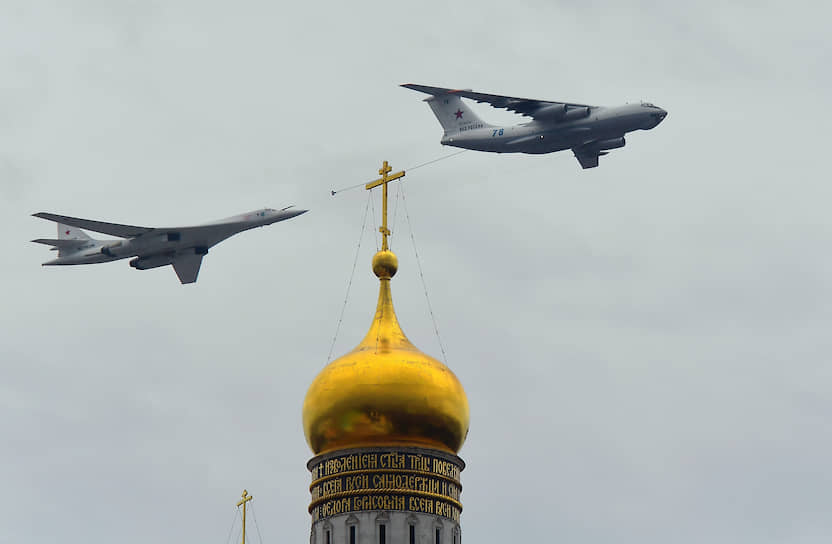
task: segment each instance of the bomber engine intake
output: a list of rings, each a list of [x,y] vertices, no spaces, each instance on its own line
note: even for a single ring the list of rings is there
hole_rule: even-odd
[[[175,256],[172,254],[161,254],[159,255],[154,255],[146,257],[139,257],[132,259],[129,263],[130,266],[139,270],[144,270],[161,267],[172,264]]]
[[[121,256],[118,250],[123,244],[122,242],[111,243],[100,248],[100,253],[110,257],[114,257]]]

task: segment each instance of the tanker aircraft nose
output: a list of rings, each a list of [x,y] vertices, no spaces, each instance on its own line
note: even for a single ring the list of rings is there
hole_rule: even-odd
[[[653,115],[658,119],[659,123],[660,122],[666,117],[668,112],[666,110],[659,108],[659,112]]]
[[[662,122],[667,115],[667,111],[661,108],[652,105],[651,110],[652,110],[649,115],[650,121],[646,128],[649,129],[655,128],[656,126]]]

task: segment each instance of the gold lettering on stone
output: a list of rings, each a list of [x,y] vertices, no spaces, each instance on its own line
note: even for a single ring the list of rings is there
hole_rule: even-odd
[[[433,504],[432,500],[419,497],[409,497],[409,510],[411,511],[432,514],[434,513]]]
[[[348,476],[344,478],[346,490],[349,491],[364,489],[368,488],[369,482],[369,476],[365,474],[365,475]]]
[[[459,508],[442,500],[419,497],[395,495],[369,495],[329,500],[315,507],[311,513],[314,521],[341,514],[358,511],[379,510],[397,510],[417,512],[442,516],[459,522],[461,512]]]
[[[348,472],[379,469],[412,470],[422,472],[429,472],[457,480],[459,479],[460,470],[458,466],[448,461],[420,454],[404,454],[391,452],[389,453],[377,453],[351,454],[326,460],[320,463],[311,469],[311,475],[313,481],[326,477]]]
[[[409,469],[426,472],[431,472],[431,467],[430,458],[420,455],[412,455],[408,455],[409,463]]]
[[[457,480],[459,479],[459,468],[451,462],[433,458],[432,460],[433,464],[433,473],[445,476]]]
[[[413,474],[382,473],[380,474],[347,476],[331,478],[312,486],[311,491],[312,501],[347,492],[357,492],[377,490],[413,491],[441,495],[459,502],[460,492],[459,486],[434,476]]]
[[[405,469],[405,455],[393,452],[392,453],[388,453],[380,455],[380,464],[381,468],[390,469]]]
[[[309,510],[314,522],[348,512],[379,510],[397,510],[418,512],[441,516],[458,522],[462,511],[459,502],[461,491],[459,480],[461,467],[446,459],[428,454],[388,452],[351,453],[322,460],[310,469],[313,484],[310,489],[312,500]]]

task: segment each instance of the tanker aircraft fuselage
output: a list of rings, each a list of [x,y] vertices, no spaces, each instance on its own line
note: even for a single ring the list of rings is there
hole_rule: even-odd
[[[571,149],[583,168],[598,167],[598,158],[608,151],[625,146],[625,134],[638,130],[650,130],[663,121],[667,114],[665,110],[647,102],[607,107],[519,98],[461,90],[406,84],[401,86],[432,95],[426,100],[444,129],[440,144],[471,150],[499,153],[515,153],[542,154]],[[492,125],[483,121],[460,98],[488,103],[496,108],[502,108],[533,118],[529,122],[506,126]]]

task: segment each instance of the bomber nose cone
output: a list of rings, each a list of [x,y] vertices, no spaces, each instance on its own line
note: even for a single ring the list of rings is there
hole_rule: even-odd
[[[283,212],[285,216],[287,219],[295,217],[305,213],[309,211],[310,210],[302,209],[289,209],[291,210],[286,210]]]

